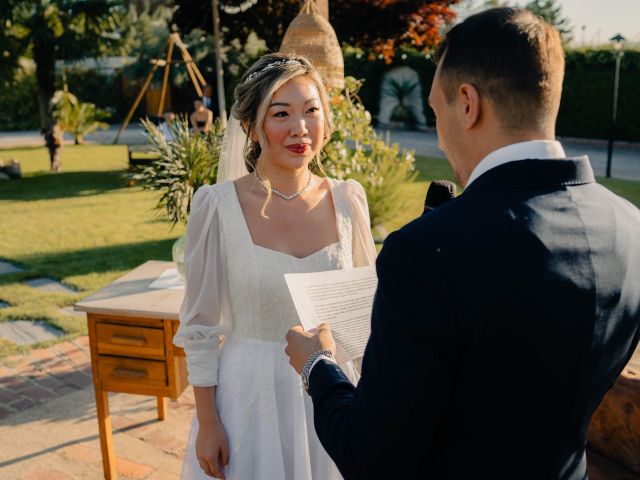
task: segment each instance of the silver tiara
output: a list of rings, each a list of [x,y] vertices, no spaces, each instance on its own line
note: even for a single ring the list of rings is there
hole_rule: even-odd
[[[291,64],[302,64],[301,60],[291,59],[284,60],[280,60],[272,62],[268,64],[263,68],[252,73],[245,79],[245,83],[251,80],[262,73],[275,67],[280,65]]]

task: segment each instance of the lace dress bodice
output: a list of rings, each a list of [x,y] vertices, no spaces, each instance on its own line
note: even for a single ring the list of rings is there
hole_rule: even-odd
[[[300,322],[286,285],[283,274],[331,270],[370,265],[375,261],[375,247],[371,238],[366,197],[361,185],[352,180],[345,181],[329,180],[336,218],[339,241],[302,259],[253,244],[233,182],[201,187],[194,196],[188,224],[185,252],[186,290],[180,313],[180,327],[173,340],[175,344],[185,349],[190,383],[196,386],[216,386],[220,337],[230,335],[282,343],[287,330]]]
[[[255,246],[260,286],[257,302],[259,306],[259,319],[255,324],[246,326],[238,325],[234,333],[245,336],[254,337],[275,342],[283,342],[286,334],[289,329],[300,322],[286,283],[284,275],[288,273],[304,273],[337,269],[339,264],[339,253],[340,243],[336,242],[306,257],[300,258],[259,246]]]

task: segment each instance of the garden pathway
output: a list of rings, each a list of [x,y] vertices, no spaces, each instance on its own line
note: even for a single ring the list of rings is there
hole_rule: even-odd
[[[640,181],[640,143],[616,142],[614,148],[612,167],[612,176],[616,178]],[[434,131],[422,132],[402,130],[391,130],[390,135],[391,141],[399,143],[401,147],[414,150],[419,156],[431,156],[444,158],[444,154],[438,147],[437,137]],[[604,176],[606,167],[607,149],[607,141],[597,140],[570,138],[560,139],[564,145],[566,153],[571,156],[588,155],[595,171],[596,175]],[[44,146],[42,136],[36,131],[25,131],[23,132],[0,132],[0,148],[27,146]],[[144,144],[148,143],[141,126],[134,124],[128,127],[121,137],[119,144]],[[86,143],[112,144],[119,127],[111,125],[107,130],[102,130],[86,136]],[[66,143],[73,144],[71,136],[65,135]],[[379,130],[384,135],[385,131]]]
[[[52,326],[47,321],[18,320],[16,321],[8,321],[0,322],[0,339],[6,339],[18,345],[32,344],[54,339],[63,336],[64,332],[59,329]]]
[[[47,278],[43,277],[24,281],[25,284],[40,291],[45,292],[56,292],[69,293],[73,294],[78,292],[75,290],[57,281]]]
[[[23,271],[20,268],[8,262],[4,261],[0,261],[0,275],[3,275]]]
[[[88,337],[84,336],[46,348],[34,350],[27,354],[10,356],[0,361],[0,477],[4,480],[69,480],[73,479],[96,480],[103,478],[90,360]],[[154,397],[109,393],[117,471],[121,480],[141,479],[150,480],[178,480],[179,473],[194,409],[193,391],[190,386],[177,401],[169,400],[167,416],[164,421],[157,421],[156,401]]]
[[[49,347],[36,350],[24,355],[16,355],[0,360],[0,478],[6,480],[101,480],[103,474],[91,372],[88,337],[84,336]],[[188,387],[178,399],[168,401],[168,412],[164,421],[157,421],[156,399],[152,397],[124,394],[110,393],[110,409],[117,471],[120,480],[178,480],[195,405],[192,388]],[[589,476],[593,480],[638,480],[607,461],[589,452],[590,464]]]

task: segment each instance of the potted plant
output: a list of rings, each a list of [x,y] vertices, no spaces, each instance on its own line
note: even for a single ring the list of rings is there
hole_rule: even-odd
[[[383,88],[383,93],[397,101],[397,105],[393,109],[390,116],[390,122],[395,122],[404,128],[413,129],[416,123],[416,116],[413,105],[407,101],[418,86],[418,83],[407,79],[397,80],[393,78],[389,78]]]

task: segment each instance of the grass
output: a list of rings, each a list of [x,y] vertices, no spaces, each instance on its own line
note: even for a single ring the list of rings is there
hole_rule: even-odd
[[[66,146],[63,150],[63,174],[48,173],[48,158],[45,148],[0,150],[0,159],[15,158],[21,162],[24,179],[0,183],[0,259],[9,261],[23,268],[23,272],[0,276],[0,299],[12,305],[0,311],[0,321],[27,319],[43,319],[67,333],[56,341],[86,334],[86,321],[58,311],[101,288],[148,259],[170,260],[171,244],[184,232],[183,227],[177,227],[171,232],[169,224],[152,212],[158,194],[129,186],[123,175],[127,166],[127,151],[125,146]],[[58,280],[76,289],[78,294],[56,293],[43,293],[22,284],[22,280],[44,276]],[[29,346],[17,346],[5,342],[0,344],[0,357],[52,343],[48,342]]]
[[[449,164],[445,159],[429,157],[416,157],[416,167],[419,173],[415,182],[406,185],[406,204],[398,214],[398,216],[385,224],[385,228],[390,232],[396,230],[410,221],[421,215],[423,211],[425,194],[429,184],[432,180],[443,179],[455,181],[453,172]],[[459,191],[462,189],[458,186]]]
[[[182,225],[170,231],[170,225],[152,211],[159,194],[129,186],[124,175],[127,164],[126,146],[81,146],[64,146],[63,153],[63,174],[50,174],[47,154],[45,148],[25,148],[0,151],[0,159],[7,160],[14,158],[20,161],[24,178],[19,181],[0,182],[0,260],[9,261],[23,268],[23,272],[0,276],[0,299],[12,305],[0,311],[0,321],[42,319],[63,330],[66,335],[56,340],[28,346],[19,346],[0,340],[0,357],[86,334],[86,321],[60,312],[61,307],[69,306],[108,284],[128,271],[149,259],[170,260],[171,245],[184,231]],[[429,181],[436,179],[455,179],[446,159],[417,157],[419,175],[416,181],[406,186],[407,203],[399,215],[385,226],[389,232],[421,215],[424,197]],[[56,279],[76,289],[77,293],[43,293],[22,284],[24,280],[42,276]],[[640,207],[640,182],[600,179],[601,183]]]
[[[417,217],[423,212],[424,197],[430,181],[438,179],[445,179],[455,182],[455,177],[449,164],[444,158],[416,157],[416,166],[420,174],[414,184],[408,184],[406,190],[408,198],[406,208],[391,222],[387,226],[389,231],[393,231]],[[609,179],[598,177],[597,181],[613,192],[633,203],[636,207],[640,208],[640,182],[627,180]],[[458,194],[463,189],[458,185]]]

